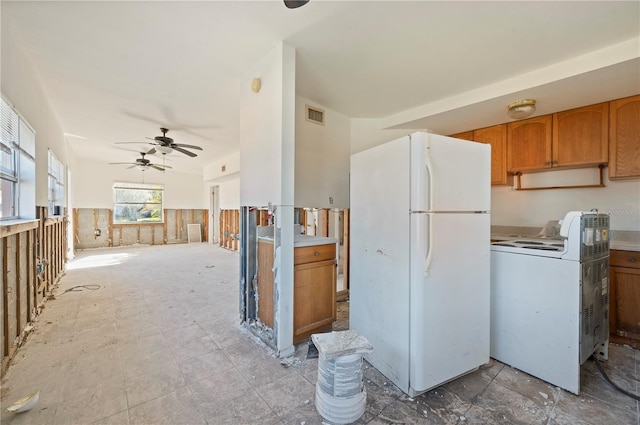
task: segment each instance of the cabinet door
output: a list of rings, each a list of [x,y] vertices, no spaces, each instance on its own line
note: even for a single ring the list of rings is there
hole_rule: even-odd
[[[296,265],[294,269],[294,343],[300,342],[319,330],[325,331],[330,330],[336,316],[336,273],[335,260],[328,260]]]
[[[507,152],[508,164],[507,168],[509,172],[540,170],[551,167],[552,155],[551,145],[552,137],[552,119],[551,114],[530,119],[508,123]]]
[[[553,139],[552,166],[556,167],[606,164],[608,159],[608,142],[609,106],[608,102],[574,109],[553,114]]]
[[[512,184],[513,176],[507,173],[507,124],[498,125],[473,131],[473,140],[480,143],[491,144],[491,185],[508,185]]]
[[[613,179],[620,178],[625,178],[640,177],[640,95],[609,102],[610,104],[610,122],[609,145],[609,178]]]
[[[474,131],[466,131],[468,132],[464,132],[451,135],[449,137],[457,138],[457,139],[473,141],[474,139]]]
[[[617,267],[610,267],[610,331],[611,339],[616,342],[626,343],[640,349],[640,307],[640,269]]]

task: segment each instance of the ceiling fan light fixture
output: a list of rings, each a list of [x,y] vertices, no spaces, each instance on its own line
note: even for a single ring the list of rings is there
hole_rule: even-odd
[[[511,103],[507,106],[508,110],[507,112],[508,116],[514,119],[522,119],[531,116],[536,110],[536,99],[524,99],[517,101]]]
[[[158,146],[154,149],[159,152],[163,154],[169,154],[174,150],[170,147],[166,146]]]

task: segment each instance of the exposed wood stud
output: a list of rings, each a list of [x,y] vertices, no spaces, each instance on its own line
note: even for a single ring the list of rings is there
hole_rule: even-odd
[[[112,226],[113,220],[113,212],[110,208],[108,211],[108,224],[109,222],[108,229],[108,246],[112,247],[113,245],[113,224]]]
[[[163,232],[163,244],[167,244],[167,228],[168,214],[168,210],[166,209],[164,209],[164,213]]]
[[[21,320],[21,306],[22,302],[21,291],[21,258],[23,254],[21,251],[21,233],[15,235],[15,279],[16,301],[16,333],[15,337],[19,336],[23,325],[24,325]]]
[[[9,332],[9,315],[8,294],[9,290],[8,285],[8,238],[3,238],[2,248],[3,252],[2,260],[3,266],[3,272],[2,270],[3,277],[2,281],[3,297],[3,320],[4,328],[3,332],[4,336],[4,351],[3,356],[8,356],[9,352],[10,343]]]
[[[203,210],[202,211],[202,217],[203,225],[204,241],[208,243],[208,237],[209,217],[209,210],[205,209]]]
[[[95,233],[95,229],[99,228],[98,227],[98,221],[99,211],[98,209],[94,209],[94,227],[93,225],[94,233],[94,239],[97,239],[97,235]]]

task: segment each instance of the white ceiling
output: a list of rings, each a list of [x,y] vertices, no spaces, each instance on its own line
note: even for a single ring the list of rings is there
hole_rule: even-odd
[[[166,161],[177,170],[189,171],[238,151],[239,81],[247,78],[247,71],[282,40],[297,49],[296,86],[297,94],[350,117],[380,119],[387,127],[430,128],[443,134],[506,121],[505,105],[520,95],[538,98],[539,114],[640,93],[640,53],[630,60],[618,59],[614,45],[640,39],[640,3],[636,1],[538,2],[333,1],[313,0],[299,9],[288,10],[280,0],[252,1],[70,1],[1,1],[2,31],[13,32],[35,67],[76,156],[107,162],[134,160],[138,151],[150,149],[144,138],[160,135],[160,127],[168,127],[175,142],[202,146],[205,150],[192,159],[174,152]],[[115,145],[125,140],[141,144]]]

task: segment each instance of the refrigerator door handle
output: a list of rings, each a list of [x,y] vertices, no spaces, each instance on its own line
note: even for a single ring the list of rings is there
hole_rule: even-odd
[[[434,210],[434,201],[433,178],[433,174],[432,169],[433,167],[431,158],[430,149],[427,149],[425,156],[425,166],[427,182],[426,188],[428,191],[428,196],[426,197],[428,201],[428,205],[425,210],[429,211]]]
[[[427,226],[426,227],[428,243],[427,249],[428,251],[425,260],[425,265],[424,276],[427,277],[429,276],[431,264],[432,263],[434,246],[433,241],[433,232],[432,219],[430,214],[425,214],[427,222]]]

